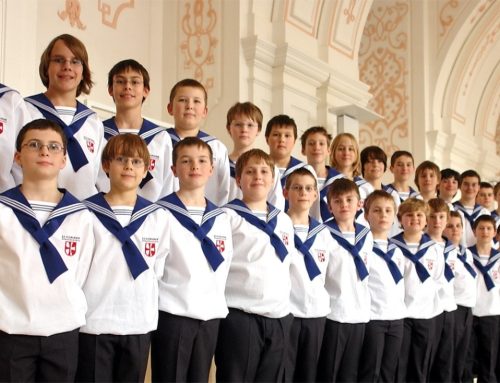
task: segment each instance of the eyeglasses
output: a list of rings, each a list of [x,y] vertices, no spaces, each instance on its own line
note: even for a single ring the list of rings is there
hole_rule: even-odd
[[[42,144],[40,141],[36,140],[31,140],[21,146],[22,147],[27,147],[28,150],[32,152],[37,152],[41,151],[43,147],[46,147],[49,152],[53,154],[57,154],[63,151],[65,147],[61,144],[56,142],[51,142],[47,144]]]
[[[64,57],[60,56],[56,56],[51,58],[50,57],[50,62],[52,62],[58,65],[63,66],[68,62],[69,63],[71,67],[78,67],[83,65],[83,61],[77,58],[72,58],[68,59]]]
[[[132,79],[120,78],[116,78],[118,79],[114,79],[113,82],[115,85],[124,86],[128,84],[128,83],[133,87],[137,87],[142,85],[143,83],[144,82],[138,79]]]
[[[129,160],[134,168],[139,168],[144,167],[144,162],[142,159],[138,158],[133,158],[122,156],[118,156],[113,159],[113,160],[119,163],[124,166],[127,166],[129,162]]]
[[[309,193],[310,193],[316,190],[316,187],[311,185],[304,185],[306,186],[300,185],[292,185],[289,189],[295,192],[301,192],[304,190]]]

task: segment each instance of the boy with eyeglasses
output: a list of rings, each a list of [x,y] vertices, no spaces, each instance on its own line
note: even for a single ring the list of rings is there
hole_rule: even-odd
[[[83,288],[88,304],[86,324],[80,328],[79,347],[79,361],[76,380],[84,382],[144,381],[150,343],[150,332],[156,329],[158,318],[158,279],[162,276],[164,261],[169,249],[170,229],[169,218],[163,209],[138,195],[137,188],[147,174],[149,155],[145,142],[136,134],[121,134],[110,139],[103,150],[102,166],[110,181],[110,190],[106,193],[98,193],[83,202],[93,213],[93,227],[96,244],[90,270]]]
[[[171,169],[172,162],[171,158],[172,146],[172,141],[165,127],[160,126],[142,117],[142,107],[150,91],[150,79],[148,71],[138,62],[132,59],[126,59],[115,64],[111,69],[108,75],[108,93],[112,97],[116,107],[116,115],[104,121],[104,141],[108,141],[111,137],[125,133],[131,133],[139,135],[146,143],[150,154],[146,177],[139,183],[138,195],[151,201],[156,201],[174,191],[174,179]],[[109,179],[101,169],[98,181],[99,191],[109,191]]]
[[[316,381],[317,366],[325,328],[326,316],[330,311],[330,297],[325,288],[326,271],[330,258],[336,256],[339,248],[324,225],[308,215],[310,208],[318,198],[318,185],[312,168],[307,165],[294,171],[287,177],[284,194],[290,206],[287,212],[293,223],[295,232],[294,241],[297,252],[292,254],[290,273],[292,284],[290,299],[291,311],[294,316],[291,329],[285,367],[285,381],[304,382],[311,382]]]
[[[82,94],[89,94],[93,84],[89,67],[87,50],[82,42],[74,36],[68,34],[64,34],[54,38],[42,54],[39,67],[39,72],[43,85],[47,88],[46,92],[31,96],[25,99],[27,106],[32,118],[45,118],[55,122],[63,128],[68,140],[67,148],[69,163],[61,172],[59,179],[59,186],[67,189],[79,199],[86,199],[97,192],[96,184],[100,167],[100,162],[103,143],[103,125],[96,113],[76,99]],[[17,183],[21,182],[20,170],[15,168],[15,178]]]
[[[64,189],[58,189],[57,180],[60,172],[66,164],[66,138],[60,126],[49,120],[39,119],[29,123],[22,128],[17,136],[15,159],[23,173],[23,183],[0,194],[0,381],[73,381],[77,367],[78,343],[78,329],[85,324],[86,301],[82,288],[87,276],[93,252],[94,240],[92,229],[92,216],[82,203]]]
[[[14,143],[18,132],[25,124],[32,119],[28,112],[22,97],[18,92],[5,85],[0,83],[0,149],[4,160],[0,162],[0,193],[16,186],[12,172],[13,162],[15,147]]]

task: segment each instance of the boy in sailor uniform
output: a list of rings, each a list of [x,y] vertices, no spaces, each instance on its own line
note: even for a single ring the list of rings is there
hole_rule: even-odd
[[[406,313],[404,282],[403,277],[406,261],[400,249],[387,238],[394,221],[395,211],[395,203],[391,195],[382,190],[376,190],[367,197],[364,203],[365,217],[369,223],[374,240],[373,252],[371,260],[368,282],[371,298],[371,309],[370,320],[366,325],[366,329],[360,361],[358,380],[362,382],[394,382],[397,366],[398,357],[402,346],[404,327],[404,320]]]
[[[438,187],[438,196],[446,202],[450,208],[450,212],[454,210],[452,202],[457,194],[460,182],[460,174],[455,170],[447,168],[440,171],[440,181]]]
[[[488,182],[482,181],[479,186],[479,190],[476,199],[476,203],[477,203],[489,211],[493,211],[495,207],[495,203],[494,188],[492,184]]]
[[[363,149],[360,154],[361,168],[361,172],[363,177],[367,182],[371,184],[373,190],[382,190],[384,185],[382,183],[382,179],[387,169],[387,156],[383,149],[378,146],[368,146]]]
[[[444,311],[436,317],[436,330],[433,348],[431,352],[431,363],[430,377],[431,381],[440,381],[445,382],[452,381],[454,360],[455,356],[454,341],[455,315],[457,308],[454,289],[455,277],[454,268],[458,260],[456,246],[448,239],[442,236],[450,216],[449,208],[446,202],[439,198],[433,198],[428,201],[430,212],[426,232],[436,244],[440,247],[442,256],[444,257],[444,278],[440,279],[441,285],[439,291],[440,298],[442,302]]]
[[[82,286],[87,276],[93,252],[94,240],[92,229],[92,216],[82,203],[65,190],[57,188],[57,176],[66,164],[66,139],[60,126],[51,121],[39,119],[29,123],[22,128],[17,138],[15,160],[24,173],[22,184],[1,194],[0,199],[0,381],[73,381],[77,367],[78,353],[78,329],[85,324],[85,314],[87,306]]]
[[[297,250],[292,257],[290,271],[292,282],[291,299],[291,311],[294,316],[291,331],[285,373],[285,381],[304,382],[311,382],[316,381],[317,365],[325,327],[326,316],[330,311],[330,298],[325,288],[326,271],[330,258],[336,256],[339,246],[333,239],[325,226],[309,216],[309,211],[313,203],[318,197],[318,190],[315,175],[306,167],[295,169],[287,178],[284,193],[289,203],[288,215],[293,221],[295,233],[295,246]]]
[[[116,116],[103,121],[104,129],[104,141],[107,142],[111,137],[125,133],[137,134],[146,142],[150,156],[146,177],[141,181],[138,191],[138,195],[151,201],[155,201],[173,192],[174,184],[174,177],[171,170],[171,164],[172,140],[165,127],[158,126],[154,123],[142,117],[142,106],[150,91],[150,79],[148,71],[138,62],[130,58],[119,62],[113,66],[108,75],[108,92],[112,97],[116,107]],[[106,174],[101,169],[98,181],[98,189],[106,193],[109,189],[109,180]]]
[[[15,140],[20,129],[32,119],[28,112],[22,97],[18,92],[0,83],[0,150],[4,159],[0,163],[0,193],[12,188],[16,185],[12,169],[15,150]]]
[[[373,244],[373,238],[370,229],[355,222],[356,213],[360,208],[362,203],[360,197],[359,190],[355,182],[346,178],[341,178],[334,181],[330,187],[327,196],[333,217],[324,223],[328,228],[333,238],[339,245],[336,254],[330,258],[326,274],[326,288],[330,296],[330,312],[327,317],[324,337],[318,365],[318,381],[330,382],[335,381],[357,381],[359,361],[366,325],[370,318],[370,293],[368,283],[368,277],[372,254]]]
[[[471,343],[472,325],[472,307],[474,307],[476,302],[476,282],[477,274],[472,265],[473,261],[472,254],[460,244],[463,230],[462,216],[457,211],[450,211],[450,216],[443,234],[448,240],[452,242],[456,249],[457,259],[452,267],[454,274],[454,295],[457,308],[455,313],[454,340],[454,347],[453,376],[451,380],[455,382],[461,382],[465,381],[472,380],[472,371],[465,371],[467,355]]]
[[[31,96],[25,99],[27,106],[32,118],[45,118],[55,122],[63,127],[68,140],[68,154],[69,164],[61,172],[59,179],[59,186],[67,189],[78,198],[84,199],[89,197],[97,192],[96,185],[100,166],[101,154],[103,146],[103,126],[96,113],[77,100],[81,94],[89,94],[93,84],[88,61],[88,55],[85,47],[81,41],[69,34],[64,34],[54,38],[42,54],[39,67],[39,72],[43,85],[47,88],[46,92]],[[21,182],[20,174],[16,173],[16,182]]]
[[[298,136],[297,126],[293,118],[292,118],[287,115],[276,115],[269,120],[266,126],[265,134],[266,142],[269,147],[269,154],[279,171],[279,176],[277,173],[275,178],[279,178],[282,187],[284,190],[286,179],[291,172],[296,169],[305,166],[305,163],[296,158],[291,155]],[[285,200],[284,212],[289,208]]]
[[[228,110],[226,128],[233,142],[233,151],[229,154],[230,174],[231,178],[230,180],[229,201],[236,198],[241,199],[242,195],[241,189],[238,186],[235,177],[235,165],[237,160],[241,154],[253,148],[258,134],[261,132],[263,116],[261,111],[257,106],[250,102],[237,102]],[[274,186],[269,193],[268,200],[272,205],[282,210],[284,209],[285,201],[282,188],[279,177],[275,177]]]
[[[417,198],[420,198],[427,202],[429,200],[437,197],[437,190],[439,185],[441,174],[439,167],[434,163],[430,161],[424,161],[418,165],[415,171],[415,177],[414,181],[419,191]]]
[[[404,322],[404,328],[403,343],[399,359],[397,381],[427,382],[431,362],[430,360],[435,333],[435,318],[443,312],[443,304],[439,295],[439,291],[444,275],[444,259],[442,251],[424,231],[429,213],[429,207],[424,201],[414,198],[409,198],[398,207],[398,218],[403,228],[403,232],[390,239],[399,247],[408,260],[403,277],[405,282],[405,301],[407,308],[407,316]]]
[[[202,124],[208,113],[207,100],[207,92],[205,88],[201,83],[194,79],[183,79],[175,84],[171,90],[167,110],[174,120],[174,128],[167,129],[174,145],[186,137],[197,137],[201,139],[209,145],[213,153],[213,164],[214,162],[213,174],[208,180],[205,191],[207,199],[218,206],[224,205],[228,200],[229,187],[230,183],[229,163],[227,149],[223,143],[215,137],[208,134],[201,130]],[[179,189],[178,179],[174,177],[174,190]]]
[[[292,319],[290,312],[290,261],[295,250],[293,224],[288,216],[267,202],[267,196],[273,184],[274,174],[274,164],[270,156],[259,149],[253,149],[242,154],[236,164],[236,178],[243,194],[243,200],[235,199],[223,208],[229,215],[233,234],[234,254],[225,290],[226,300],[229,307],[229,314],[221,323],[215,357],[217,382],[237,381],[282,382],[290,327]]]
[[[138,186],[147,174],[148,163],[150,158],[146,144],[139,135],[127,133],[110,138],[103,151],[102,166],[110,181],[110,190],[106,193],[99,193],[83,201],[93,213],[94,231],[96,243],[90,271],[83,288],[88,304],[86,323],[80,330],[79,351],[79,362],[76,380],[81,382],[144,381],[150,344],[150,332],[156,329],[158,318],[158,280],[163,274],[164,261],[169,249],[170,230],[169,219],[163,209],[138,195]]]
[[[208,381],[210,368],[216,346],[220,319],[225,318],[228,312],[224,291],[227,277],[233,253],[231,226],[227,214],[205,197],[205,186],[208,180],[213,174],[213,154],[209,145],[198,137],[187,137],[174,146],[172,170],[179,181],[179,190],[156,202],[167,210],[171,232],[170,249],[165,262],[164,274],[159,283],[159,318],[157,331],[152,334],[152,381],[184,382],[188,381],[195,382]]]
[[[494,218],[489,215],[481,215],[475,220],[472,228],[476,238],[476,244],[468,248],[472,254],[474,266],[478,275],[477,282],[477,288],[476,305],[472,308],[474,333],[477,341],[476,358],[478,365],[478,382],[498,382],[498,359],[500,320],[500,252],[492,247],[492,241],[496,233]]]
[[[393,182],[389,184],[384,185],[383,189],[393,196],[396,204],[396,208],[398,209],[400,204],[408,198],[417,197],[419,193],[410,186],[411,178],[415,170],[413,157],[411,153],[407,151],[400,150],[393,153],[390,160],[390,170],[393,174]],[[389,235],[391,237],[401,232],[400,222],[396,219]]]
[[[464,230],[462,238],[462,245],[468,248],[469,247],[475,244],[476,239],[472,227],[475,220],[482,215],[490,215],[490,211],[475,202],[478,193],[481,181],[480,175],[474,170],[466,170],[461,174],[459,187],[461,194],[460,200],[456,201],[453,205],[455,210],[460,212],[464,220]]]
[[[328,206],[327,195],[328,188],[335,179],[344,177],[342,174],[332,167],[325,165],[330,155],[330,145],[332,137],[323,126],[317,126],[307,129],[301,136],[301,143],[302,153],[307,159],[307,164],[313,167],[317,177],[319,192],[319,198],[315,200],[310,213],[312,217],[321,222],[325,221],[331,217],[331,213]]]

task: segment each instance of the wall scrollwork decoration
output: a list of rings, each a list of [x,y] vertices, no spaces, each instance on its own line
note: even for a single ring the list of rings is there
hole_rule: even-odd
[[[71,27],[76,27],[82,30],[86,30],[86,25],[84,25],[80,19],[81,9],[81,5],[79,0],[65,0],[65,5],[63,10],[56,12],[61,20],[66,21],[68,18]]]
[[[103,0],[98,0],[98,11],[102,13],[101,20],[102,24],[115,29],[117,28],[118,19],[123,11],[128,8],[134,8],[135,0],[128,0],[124,1],[119,5],[118,5],[115,10],[113,14],[112,10],[112,6],[108,3]]]

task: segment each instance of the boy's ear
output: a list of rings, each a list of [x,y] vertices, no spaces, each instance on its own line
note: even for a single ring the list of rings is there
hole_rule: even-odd
[[[173,115],[173,107],[171,103],[168,103],[167,106],[167,112],[171,115]]]
[[[113,87],[111,86],[109,87],[108,88],[108,93],[113,99],[114,101],[113,92]]]
[[[289,196],[289,192],[287,188],[283,188],[282,193],[283,191],[283,195],[286,200],[288,200]]]
[[[14,155],[14,159],[15,163],[21,167],[22,167],[20,161],[20,152],[16,151]]]
[[[110,166],[109,161],[104,161],[101,166],[102,166],[102,168],[104,172],[107,176],[109,179],[109,168]]]
[[[177,178],[176,167],[175,165],[171,165],[171,169],[173,174],[174,174],[175,178],[176,176]]]
[[[235,177],[236,183],[238,187],[242,187],[240,185],[241,177]]]

